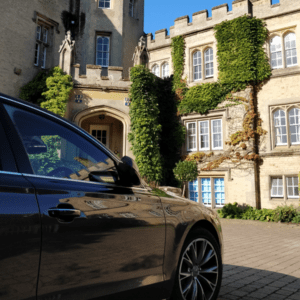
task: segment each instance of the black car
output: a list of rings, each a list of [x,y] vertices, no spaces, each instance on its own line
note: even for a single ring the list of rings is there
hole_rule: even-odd
[[[46,300],[127,299],[170,299],[175,300],[216,299],[220,288],[222,276],[222,238],[220,222],[216,213],[200,204],[152,189],[144,184],[135,168],[131,166],[128,158],[120,160],[97,140],[78,127],[58,116],[29,103],[0,94],[0,277],[0,300],[40,299]]]

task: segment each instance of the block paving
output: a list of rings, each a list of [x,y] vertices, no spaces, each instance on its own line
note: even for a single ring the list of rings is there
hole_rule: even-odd
[[[279,300],[300,300],[300,226],[292,224],[271,223],[256,221],[233,220],[221,219],[224,239],[224,254],[223,261],[224,265],[222,285],[218,300],[233,300],[237,299],[250,300],[262,299]]]

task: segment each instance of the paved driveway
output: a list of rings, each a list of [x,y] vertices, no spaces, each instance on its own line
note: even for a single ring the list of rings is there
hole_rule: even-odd
[[[248,299],[250,300],[259,299],[282,300],[280,299],[300,300],[300,226],[254,221],[231,220],[223,219],[222,224],[225,248],[223,281],[219,299],[222,300]]]

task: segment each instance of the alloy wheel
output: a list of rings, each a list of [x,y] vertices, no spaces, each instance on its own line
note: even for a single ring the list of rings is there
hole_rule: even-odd
[[[192,241],[187,247],[181,258],[181,260],[178,274],[179,278],[179,285],[182,297],[186,300],[195,300],[199,299],[204,300],[210,300],[212,297],[216,289],[219,275],[218,272],[218,260],[214,246],[206,239],[200,238]]]

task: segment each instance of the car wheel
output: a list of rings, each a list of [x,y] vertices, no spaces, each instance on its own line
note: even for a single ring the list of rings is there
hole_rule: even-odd
[[[219,246],[213,235],[208,231],[204,229],[196,229],[190,234],[185,243],[182,250],[177,270],[173,292],[171,300],[215,300],[217,297],[220,289],[222,277],[222,260]]]

